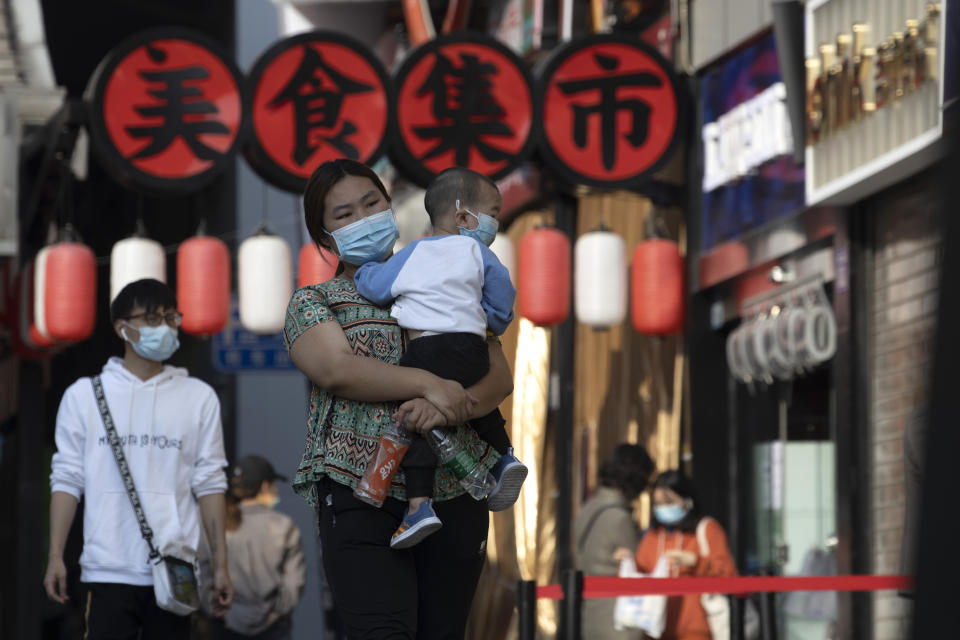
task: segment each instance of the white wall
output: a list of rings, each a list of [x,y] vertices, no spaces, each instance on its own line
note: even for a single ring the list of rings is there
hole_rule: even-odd
[[[694,66],[700,67],[727,51],[772,23],[772,0],[691,0],[691,10],[692,59]]]

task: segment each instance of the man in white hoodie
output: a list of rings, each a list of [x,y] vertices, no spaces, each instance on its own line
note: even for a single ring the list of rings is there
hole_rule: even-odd
[[[214,390],[182,369],[163,364],[179,346],[177,332],[181,319],[173,291],[160,281],[146,279],[129,284],[120,291],[110,308],[114,329],[125,345],[124,358],[110,358],[101,374],[104,393],[157,548],[175,542],[197,550],[201,519],[212,550],[214,568],[213,609],[220,616],[229,609],[234,591],[228,574],[225,537],[225,493],[227,486],[219,402]],[[109,638],[173,639],[189,637],[190,620],[159,608],[155,600],[147,547],[124,485],[96,402],[91,379],[83,377],[66,389],[58,412],[55,435],[57,451],[52,460],[49,562],[43,584],[50,598],[63,604],[67,598],[63,548],[81,496],[84,500],[84,544],[80,560],[86,640]]]

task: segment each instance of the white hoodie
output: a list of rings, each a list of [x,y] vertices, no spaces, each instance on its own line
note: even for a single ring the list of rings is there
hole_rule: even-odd
[[[166,365],[161,373],[144,382],[126,369],[120,358],[110,358],[101,375],[105,395],[141,501],[158,549],[173,541],[198,549],[200,525],[196,498],[227,491],[219,401],[211,386],[187,375],[187,370]],[[90,377],[77,380],[64,392],[57,418],[55,438],[58,451],[52,459],[51,490],[66,492],[78,498],[85,494],[84,545],[80,560],[83,581],[149,585],[153,583],[146,544],[126,492],[96,403]]]

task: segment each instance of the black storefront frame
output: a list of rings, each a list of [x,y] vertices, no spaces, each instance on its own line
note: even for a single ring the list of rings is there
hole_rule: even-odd
[[[833,306],[838,326],[837,350],[829,369],[831,402],[828,415],[830,439],[835,445],[835,468],[837,564],[838,574],[864,574],[870,572],[869,501],[869,379],[869,293],[871,289],[873,259],[869,220],[861,206],[841,215],[831,245],[835,255],[847,255],[849,262],[849,287],[833,290]],[[732,377],[726,365],[725,340],[732,326],[714,329],[710,325],[710,309],[715,298],[722,297],[722,286],[689,295],[690,316],[688,322],[691,396],[692,472],[704,512],[717,516],[728,532],[731,549],[742,568],[750,546],[750,526],[753,516],[751,471],[745,471],[753,435],[739,427],[750,396]],[[869,593],[843,593],[838,598],[837,638],[870,638],[872,625],[872,602]],[[768,404],[776,398],[774,390],[755,401]],[[773,405],[765,409],[773,420]]]
[[[869,498],[870,486],[870,442],[869,433],[870,411],[870,293],[873,287],[873,252],[872,229],[864,207],[857,205],[847,210],[843,224],[838,224],[835,239],[835,255],[847,254],[849,266],[849,286],[846,291],[834,292],[834,311],[837,318],[838,338],[833,368],[837,384],[832,422],[832,436],[836,444],[837,534],[837,568],[839,574],[865,574],[870,572]],[[838,637],[872,638],[872,602],[871,593],[838,593]],[[850,393],[842,392],[845,386]],[[842,428],[845,423],[851,428]]]

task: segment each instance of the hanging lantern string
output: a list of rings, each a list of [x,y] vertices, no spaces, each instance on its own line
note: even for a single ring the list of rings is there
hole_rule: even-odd
[[[73,225],[73,215],[72,204],[74,195],[73,186],[73,175],[68,163],[64,163],[64,169],[69,173],[61,183],[58,195],[59,203],[57,210],[57,222],[59,228],[69,227],[67,236],[77,238],[78,234]],[[240,228],[211,236],[226,242],[241,237],[245,237],[258,234],[266,230],[268,217],[268,188],[264,184],[263,197],[262,219],[245,234]],[[298,237],[302,239],[302,219],[298,216],[293,216],[292,220],[275,222],[272,226],[281,231],[295,229]],[[137,203],[137,220],[136,225],[137,233],[147,236],[143,219],[144,205],[144,199],[142,194],[138,194]],[[162,246],[165,254],[175,254],[180,248],[182,241]],[[206,217],[201,214],[198,226],[198,234],[206,234]],[[111,259],[109,255],[96,256],[96,264],[101,265],[109,265]],[[295,211],[300,212],[298,207],[295,203]]]
[[[263,233],[267,231],[268,212],[269,200],[269,188],[265,181],[263,184],[262,211],[260,224],[256,233]]]
[[[82,239],[74,223],[74,175],[68,159],[61,156],[61,168],[63,173],[59,195],[60,200],[58,208],[58,226],[61,230],[61,240],[81,243]]]
[[[238,229],[218,234],[207,234],[208,236],[217,238],[226,242],[241,237],[247,237],[259,233],[263,227],[262,220],[252,227],[248,227],[249,230],[244,234],[243,230]],[[183,241],[162,246],[165,254],[175,254],[179,248]],[[282,222],[271,225],[281,231],[293,228],[295,223],[291,222]],[[96,260],[98,265],[108,265],[110,262],[110,255],[97,256]],[[295,224],[299,224],[298,220]]]

